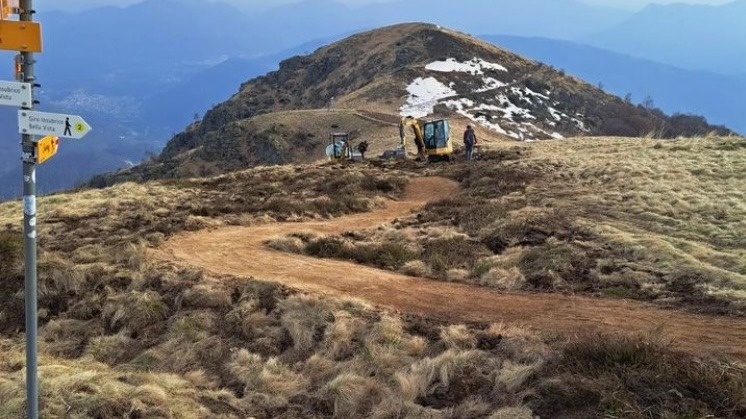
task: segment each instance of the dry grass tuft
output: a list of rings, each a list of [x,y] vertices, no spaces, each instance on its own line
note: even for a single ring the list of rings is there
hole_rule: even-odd
[[[417,277],[428,277],[432,275],[432,272],[429,266],[424,262],[420,260],[414,260],[406,263],[400,268],[400,272],[406,275]]]
[[[434,405],[439,407],[454,406],[468,398],[482,394],[486,395],[490,394],[491,390],[489,374],[485,374],[486,371],[493,370],[497,367],[485,357],[484,353],[477,351],[466,351],[448,350],[433,358],[426,358],[413,364],[407,372],[395,374],[396,379],[399,384],[403,399],[410,402],[427,400],[427,404]]]
[[[39,299],[53,299],[58,296],[65,296],[79,293],[84,287],[86,283],[85,273],[67,259],[56,253],[48,253],[44,252],[40,256],[38,271],[39,291]]]
[[[414,336],[405,343],[403,350],[405,354],[409,356],[416,357],[422,357],[428,348],[428,341],[424,337],[420,336]]]
[[[266,245],[271,248],[279,251],[291,253],[302,253],[305,245],[302,239],[298,237],[288,236],[281,237],[276,237],[269,240]]]
[[[517,364],[507,360],[503,365],[498,375],[497,382],[504,390],[510,393],[514,393],[519,389],[535,374],[542,368],[540,363],[529,365],[521,364]]]
[[[258,389],[262,390],[268,393],[288,398],[294,395],[303,393],[308,388],[308,382],[302,374],[292,371],[291,368],[284,364],[276,358],[271,358],[267,360],[257,378],[258,382]]]
[[[480,397],[469,397],[453,409],[449,409],[447,417],[453,418],[476,419],[484,417],[492,411],[492,406]]]
[[[299,295],[290,297],[279,304],[278,309],[282,312],[281,321],[283,326],[289,333],[293,341],[294,348],[302,353],[311,350],[317,343],[326,325],[333,316],[326,305],[316,297]]]
[[[145,266],[145,243],[139,242],[141,243],[124,243],[119,246],[115,247],[113,255],[115,262],[129,269],[136,271],[142,270]]]
[[[445,277],[446,281],[453,282],[464,282],[470,276],[470,272],[465,269],[454,268],[456,269],[450,269],[445,272]]]
[[[91,356],[97,361],[112,365],[123,363],[129,361],[137,350],[136,342],[130,336],[130,331],[124,330],[115,335],[91,337],[86,346],[85,354]]]
[[[595,400],[599,410],[625,414],[635,417],[741,417],[746,410],[746,371],[742,366],[699,359],[690,355],[670,350],[672,344],[661,339],[655,335],[645,336],[614,336],[597,333],[580,336],[573,339],[562,349],[560,357],[554,359],[549,368],[558,374],[560,380],[545,379],[538,387],[545,396],[534,411],[542,417],[552,411],[587,405],[588,400]]]
[[[197,400],[209,400],[215,396],[210,392],[204,392],[200,395],[184,380],[171,374],[140,374],[115,370],[86,358],[76,361],[65,361],[43,356],[40,361],[41,399],[41,417],[144,417],[162,419],[177,417],[198,419],[210,415],[210,411]],[[23,418],[25,411],[24,371],[20,369],[9,373],[4,366],[0,381],[0,418]],[[10,353],[4,352],[0,357],[3,365],[10,361]],[[21,351],[12,350],[13,358],[22,360]]]
[[[383,400],[388,393],[381,383],[373,379],[364,377],[351,373],[342,373],[331,381],[325,386],[324,391],[333,399],[334,412],[333,417],[338,418],[343,418],[362,417]]]
[[[83,353],[88,339],[104,333],[102,329],[98,323],[94,321],[84,321],[72,319],[54,319],[49,322],[41,329],[40,336],[39,345],[42,350],[55,356],[67,358],[75,358],[80,357]]]
[[[356,351],[359,350],[358,344],[364,337],[367,327],[366,322],[346,311],[338,311],[334,313],[334,321],[325,329],[324,344],[326,347],[325,355],[331,359],[336,360],[341,360],[348,359],[354,356]]]
[[[130,291],[130,292],[122,294],[109,298],[104,307],[102,315],[111,328],[117,330],[124,328],[131,330],[141,330],[145,329],[149,326],[158,324],[169,316],[169,308],[164,302],[159,294],[153,291]]]
[[[535,417],[530,409],[525,407],[507,407],[498,410],[488,417],[488,419],[534,419]]]
[[[465,325],[449,325],[441,328],[440,334],[440,338],[449,349],[455,349],[468,350],[475,349],[477,344],[477,339],[473,332]]]
[[[515,266],[508,269],[497,267],[491,269],[479,279],[479,283],[486,286],[509,291],[514,291],[522,289],[525,286],[526,282],[525,278],[520,270]]]
[[[188,307],[200,309],[224,309],[231,306],[231,297],[228,291],[216,284],[198,284],[182,293],[184,304]]]
[[[368,336],[368,343],[384,346],[399,347],[405,340],[404,324],[400,318],[389,315],[383,315],[379,321],[374,325],[372,330]]]
[[[308,386],[307,380],[300,374],[294,372],[277,358],[271,357],[265,361],[260,355],[250,353],[244,349],[234,353],[228,366],[232,375],[244,385],[247,392],[262,392],[287,397],[300,393]]]

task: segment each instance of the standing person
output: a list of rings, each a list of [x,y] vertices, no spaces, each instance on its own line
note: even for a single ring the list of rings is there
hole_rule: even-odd
[[[477,140],[475,132],[471,125],[467,125],[467,127],[464,133],[463,138],[465,148],[465,152],[466,160],[468,161],[472,160],[473,153],[475,145],[477,144]]]
[[[365,154],[368,149],[368,145],[367,141],[364,141],[360,143],[357,148],[361,155],[361,159],[364,160],[365,158]]]

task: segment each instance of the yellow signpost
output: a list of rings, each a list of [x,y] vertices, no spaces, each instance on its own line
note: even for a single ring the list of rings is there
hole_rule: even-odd
[[[33,135],[24,133],[21,138],[23,173],[23,220],[24,254],[25,339],[26,343],[26,419],[39,419],[38,339],[38,286],[37,263],[37,212],[36,197],[37,193],[36,174],[36,165],[42,163],[56,154],[58,146],[58,138],[45,131],[41,140],[35,141]],[[33,22],[33,0],[0,0],[0,50],[10,50],[20,52],[14,61],[17,83],[7,81],[4,86],[12,93],[6,101],[13,105],[20,103],[21,110],[30,112],[34,109],[33,89],[38,86],[36,82],[34,53],[42,51],[41,24]],[[71,131],[72,123],[66,120],[62,122],[66,132]],[[31,90],[31,98],[24,92],[24,88]],[[45,121],[39,120],[34,124],[44,126]],[[10,20],[11,15],[18,15],[17,20]]]
[[[41,25],[36,22],[5,20],[0,20],[0,50],[8,50],[26,52],[42,52],[42,44]]]
[[[0,106],[19,106],[19,131],[22,135],[21,140],[23,172],[23,222],[25,275],[24,280],[26,360],[26,419],[39,419],[38,338],[38,286],[37,263],[37,197],[36,165],[44,163],[58,152],[59,138],[81,138],[92,128],[78,115],[54,114],[34,111],[33,89],[40,86],[36,83],[34,53],[42,52],[42,40],[41,25],[33,20],[33,0],[0,0],[0,50],[19,51],[14,60],[16,82],[0,80],[4,97],[0,98]],[[45,136],[38,140],[33,139],[36,135]],[[17,14],[17,20],[10,18]]]
[[[58,149],[59,142],[59,138],[55,136],[46,136],[36,142],[36,163],[41,164],[48,160],[56,154]]]

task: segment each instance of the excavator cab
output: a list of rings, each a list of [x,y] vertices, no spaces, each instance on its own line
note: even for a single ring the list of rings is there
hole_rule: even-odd
[[[450,139],[450,128],[448,119],[443,119],[425,122],[422,131],[425,150],[429,160],[449,160],[453,152],[452,143]]]
[[[400,135],[400,149],[403,158],[406,143],[405,132],[407,127],[411,127],[417,149],[419,158],[431,161],[449,161],[452,159],[453,147],[450,137],[450,127],[448,119],[440,119],[428,121],[424,121],[409,117],[403,117],[399,125]]]

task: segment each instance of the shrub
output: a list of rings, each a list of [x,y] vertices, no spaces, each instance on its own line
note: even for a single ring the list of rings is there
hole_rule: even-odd
[[[302,253],[304,248],[304,241],[297,237],[287,236],[284,237],[276,237],[269,240],[266,244],[270,248],[283,252],[292,253]]]
[[[308,255],[325,258],[331,258],[350,259],[351,253],[351,244],[343,239],[333,236],[326,236],[311,241],[306,245],[305,250]]]
[[[228,308],[231,304],[231,297],[227,291],[218,284],[198,284],[187,290],[182,294],[184,304],[188,307],[194,308],[211,309],[221,309]]]
[[[23,241],[22,236],[23,235],[7,231],[0,231],[0,280],[4,280],[16,276],[20,270],[23,259]]]
[[[381,401],[386,394],[385,388],[376,380],[351,373],[342,373],[327,384],[323,390],[333,400],[334,412],[334,418],[345,418],[362,417]]]
[[[541,404],[534,413],[544,416],[550,412],[565,411],[584,411],[591,416],[596,416],[588,408],[601,412],[623,413],[631,417],[712,417],[741,418],[746,414],[746,371],[741,367],[712,360],[704,360],[672,349],[670,343],[654,336],[643,336],[609,335],[598,333],[588,333],[577,337],[565,345],[559,358],[553,361],[551,367],[558,375],[559,379],[545,381],[541,386]]]
[[[456,268],[468,269],[478,260],[482,257],[489,255],[488,250],[480,243],[469,240],[463,237],[455,237],[451,238],[441,238],[430,240],[425,243],[423,252],[424,258],[436,272],[444,272],[449,269]]]
[[[440,333],[440,340],[450,349],[457,349],[468,350],[476,348],[477,340],[474,334],[470,331],[468,327],[464,325],[449,325],[451,326],[442,327]]]
[[[327,236],[312,240],[306,244],[305,250],[308,255],[319,257],[352,260],[358,263],[376,266],[382,268],[397,270],[409,262],[418,258],[419,254],[400,241],[386,241],[379,243],[365,243],[357,245],[350,240],[337,236]]]
[[[0,234],[0,334],[16,332],[22,329],[25,310],[22,290],[24,281],[22,269],[23,255],[23,243],[21,234],[3,231]]]
[[[95,321],[83,321],[72,319],[53,319],[40,330],[40,341],[43,352],[49,353],[56,356],[67,358],[75,358],[81,356],[85,348],[88,339],[97,335],[102,334],[102,330],[99,324]]]
[[[526,281],[522,273],[516,266],[509,269],[496,267],[491,269],[479,279],[480,284],[487,286],[509,291],[513,291],[522,289],[526,283]]]
[[[103,316],[112,330],[119,330],[124,327],[134,331],[139,331],[165,320],[169,314],[169,308],[162,300],[161,296],[157,293],[153,291],[147,291],[143,292],[135,291],[131,291],[128,293],[118,295],[110,298],[104,306]]]
[[[468,279],[470,274],[468,270],[462,269],[450,269],[445,272],[445,280],[452,282],[462,282]]]
[[[297,295],[291,297],[279,303],[278,309],[282,312],[281,319],[282,326],[288,331],[293,341],[294,348],[300,352],[306,352],[313,348],[317,342],[321,339],[328,322],[332,319],[332,314],[324,302],[314,297]]]
[[[581,287],[586,287],[597,282],[597,278],[593,275],[592,268],[596,266],[595,258],[571,244],[553,241],[544,245],[532,248],[525,253],[521,258],[518,265],[529,283],[538,288],[551,288],[560,279],[577,284]]]
[[[90,339],[85,349],[85,353],[91,356],[97,361],[106,363],[111,365],[115,365],[129,360],[132,353],[136,353],[138,346],[128,335],[129,331],[124,331],[115,335],[103,336],[97,336]]]
[[[432,273],[428,265],[424,262],[420,260],[411,260],[403,265],[400,269],[400,272],[406,275],[418,277],[429,277]]]
[[[488,417],[488,419],[534,419],[533,412],[529,409],[525,407],[507,407],[498,410]]]
[[[374,264],[380,267],[397,270],[409,262],[417,258],[419,255],[413,251],[406,245],[400,242],[386,242],[375,246],[375,250],[374,255],[378,256],[374,259]]]

